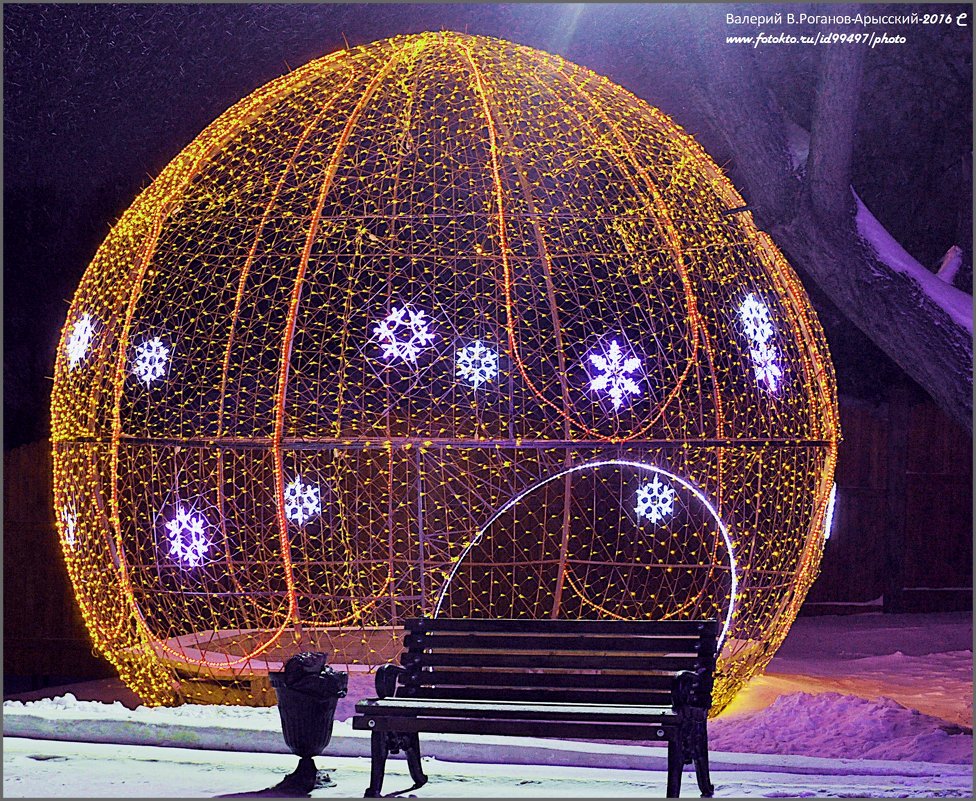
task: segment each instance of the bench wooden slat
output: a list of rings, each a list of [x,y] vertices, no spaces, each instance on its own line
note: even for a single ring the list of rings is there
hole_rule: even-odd
[[[668,707],[653,705],[611,705],[568,703],[550,704],[535,702],[506,703],[502,701],[491,703],[480,703],[473,701],[414,699],[397,697],[384,699],[368,699],[357,703],[356,711],[366,715],[397,715],[408,714],[423,717],[449,717],[496,718],[510,720],[549,720],[556,721],[569,720],[615,722],[652,721],[669,721],[676,718],[676,713]]]
[[[471,651],[496,650],[510,652],[521,651],[554,651],[565,652],[584,651],[588,652],[605,651],[639,654],[697,653],[701,639],[694,636],[679,637],[669,636],[656,636],[648,637],[632,635],[620,636],[612,634],[582,638],[573,634],[554,636],[546,634],[533,633],[528,635],[514,634],[478,634],[474,633],[446,634],[436,632],[407,636],[403,642],[409,650],[428,648]]]
[[[580,689],[567,689],[563,690],[516,688],[464,688],[460,692],[457,687],[420,687],[410,691],[409,698],[428,699],[455,698],[459,695],[473,700],[543,701],[574,703],[586,703],[601,699],[609,704],[626,703],[660,705],[670,705],[671,696],[669,691],[645,691],[641,692],[620,690],[602,692]]]
[[[406,668],[427,666],[436,667],[502,667],[528,669],[543,668],[637,670],[651,666],[646,656],[622,656],[611,654],[547,655],[530,655],[515,653],[479,654],[456,654],[405,652],[402,656],[402,663]],[[695,655],[681,656],[659,656],[653,658],[654,669],[674,671],[695,669],[700,663]]]
[[[452,632],[476,631],[480,632],[559,633],[604,634],[610,632],[614,634],[658,634],[667,636],[700,635],[717,637],[719,630],[718,620],[694,621],[675,620],[655,621],[559,620],[434,618],[430,619],[411,619],[406,621],[406,628],[411,631]]]
[[[573,688],[596,689],[621,689],[670,691],[673,680],[673,672],[650,673],[645,671],[625,673],[589,672],[564,672],[548,671],[540,673],[515,672],[504,670],[452,670],[438,669],[420,671],[416,677],[408,676],[407,681],[424,685],[457,685],[465,687],[514,687],[563,689]]]
[[[676,722],[652,722],[640,724],[610,723],[560,721],[556,727],[552,721],[508,720],[465,718],[398,716],[366,716],[353,718],[353,729],[375,731],[418,732],[539,737],[552,738],[556,733],[560,738],[575,739],[637,740],[646,741],[665,738],[677,726]],[[370,720],[374,721],[374,727],[367,725]]]

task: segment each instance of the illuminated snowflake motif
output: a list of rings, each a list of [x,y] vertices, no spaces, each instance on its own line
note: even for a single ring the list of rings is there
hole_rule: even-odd
[[[159,337],[153,337],[138,346],[132,368],[133,374],[148,387],[152,382],[164,377],[166,366],[169,355],[169,350]]]
[[[91,314],[85,313],[76,321],[66,342],[66,353],[70,370],[74,369],[86,356],[94,335],[94,322]]]
[[[435,335],[429,330],[429,324],[424,311],[403,307],[395,307],[387,317],[372,329],[383,350],[383,357],[390,359],[398,358],[407,361],[415,362],[419,354],[434,341]]]
[[[469,383],[472,387],[476,388],[495,379],[498,374],[498,368],[499,358],[497,352],[480,341],[475,341],[462,349],[458,352],[456,362],[456,373],[459,378]]]
[[[206,533],[208,526],[206,518],[190,509],[180,505],[176,511],[176,518],[166,522],[167,535],[169,539],[169,554],[185,566],[192,568],[202,564],[213,543]]]
[[[288,520],[300,526],[321,512],[320,492],[318,487],[303,483],[299,475],[286,486],[284,492],[285,513]]]
[[[749,294],[741,305],[738,312],[740,320],[751,345],[750,351],[757,382],[771,392],[776,392],[783,374],[782,370],[778,363],[779,353],[774,343],[770,342],[775,332],[768,307],[754,294]]]
[[[746,334],[753,343],[766,343],[773,335],[774,331],[768,307],[754,294],[749,294],[740,306],[738,313]]]
[[[777,362],[778,352],[774,344],[759,344],[750,350],[757,381],[765,383],[770,391],[776,392],[778,386],[778,382],[782,375],[782,371]]]
[[[599,375],[591,378],[590,387],[592,391],[607,391],[612,400],[615,409],[620,409],[627,394],[638,396],[641,390],[637,383],[629,375],[641,368],[641,360],[636,357],[625,358],[622,350],[617,341],[613,340],[606,355],[592,354],[588,358],[599,371]]]
[[[65,543],[73,549],[76,543],[76,535],[77,513],[73,502],[69,502],[61,511],[61,520],[65,531],[64,538]]]
[[[673,513],[676,493],[674,489],[667,484],[660,481],[659,476],[655,475],[652,481],[639,487],[637,491],[637,503],[635,507],[635,511],[639,517],[647,518],[651,523],[657,523],[669,516]]]

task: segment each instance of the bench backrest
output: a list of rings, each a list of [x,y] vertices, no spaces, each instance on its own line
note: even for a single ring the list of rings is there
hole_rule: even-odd
[[[718,621],[646,621],[461,619],[408,619],[401,663],[406,670],[396,694],[405,697],[586,703],[670,705],[673,677],[679,670],[699,671],[705,683],[699,690],[710,696],[718,628]]]

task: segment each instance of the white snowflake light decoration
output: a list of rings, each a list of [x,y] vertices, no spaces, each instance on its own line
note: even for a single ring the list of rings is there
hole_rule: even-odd
[[[771,392],[776,393],[783,373],[778,363],[779,355],[777,347],[771,340],[775,332],[768,306],[754,294],[749,294],[739,307],[738,314],[744,330],[750,342],[750,351],[757,382]]]
[[[498,374],[499,357],[497,352],[481,341],[475,341],[461,349],[457,354],[456,363],[456,373],[458,377],[476,388],[495,379]]]
[[[627,395],[639,395],[641,390],[638,384],[630,375],[638,371],[641,366],[641,360],[635,356],[625,358],[624,353],[617,340],[612,340],[606,354],[590,354],[589,359],[599,372],[596,376],[591,377],[590,386],[591,391],[607,391],[616,410],[620,409]]]
[[[165,525],[169,542],[169,555],[187,567],[192,568],[202,564],[213,543],[207,532],[209,525],[205,517],[182,505],[178,505],[175,518],[167,521]]]
[[[388,359],[401,359],[405,361],[415,362],[420,353],[433,343],[435,335],[430,329],[430,323],[424,311],[413,309],[406,305],[401,307],[394,307],[388,316],[373,328],[373,332],[382,348],[384,357]]]
[[[64,534],[64,541],[70,548],[74,549],[76,542],[76,536],[77,514],[73,501],[69,501],[62,509],[60,514],[65,533]]]
[[[768,341],[773,335],[774,331],[768,307],[754,294],[749,294],[740,306],[738,313],[747,337],[754,342],[760,343]]]
[[[776,392],[778,386],[778,382],[782,375],[782,371],[777,362],[778,354],[776,346],[768,343],[761,343],[750,350],[757,381],[766,384],[770,391]]]
[[[154,337],[141,343],[137,348],[132,367],[132,373],[147,386],[164,376],[170,351],[159,337]]]
[[[299,475],[285,486],[284,493],[285,513],[288,520],[300,526],[321,512],[320,492],[318,487],[303,483]]]
[[[75,323],[69,335],[65,346],[69,369],[73,369],[83,361],[87,354],[95,333],[93,316],[85,312]]]
[[[659,476],[655,475],[652,481],[639,487],[637,491],[637,502],[634,510],[638,516],[646,518],[653,523],[658,523],[673,513],[675,501],[676,492],[670,485],[661,481]]]

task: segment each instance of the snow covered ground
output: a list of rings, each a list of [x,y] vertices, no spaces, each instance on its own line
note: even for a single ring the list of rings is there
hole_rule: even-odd
[[[118,747],[104,744],[7,738],[4,747],[4,797],[212,797],[252,794],[274,785],[297,765],[297,757],[287,755],[137,746]],[[652,770],[502,764],[424,759],[424,768],[431,780],[423,788],[404,793],[412,784],[402,760],[394,759],[389,762],[384,792],[409,797],[666,797],[664,762]],[[711,771],[717,797],[971,797],[970,768],[878,762],[868,774],[846,773],[823,766],[798,765],[791,769],[772,770],[770,765],[744,763],[736,770],[720,768]],[[326,756],[316,758],[319,769],[327,769],[336,786],[313,790],[312,797],[360,798],[369,781],[369,759]],[[683,796],[698,797],[692,773],[684,774]]]
[[[967,726],[972,727],[972,613],[959,613],[920,615],[885,615],[878,613],[844,616],[805,617],[797,620],[763,677],[752,682],[724,714],[731,714],[755,704],[756,709],[767,706],[774,697],[791,692],[838,692],[868,698],[889,697],[908,707]]]
[[[870,616],[800,618],[764,677],[755,678],[728,710],[709,724],[713,781],[718,797],[972,797],[972,630],[970,614]],[[4,797],[198,797],[250,793],[275,785],[297,763],[282,741],[277,710],[186,706],[175,709],[128,708],[121,703],[99,703],[54,691],[4,703]],[[429,783],[411,796],[665,796],[665,751],[658,746],[434,735],[423,738]],[[371,675],[352,672],[349,696],[338,710],[333,740],[318,766],[329,769],[336,786],[314,790],[314,797],[359,797],[368,783],[368,740],[346,722],[356,698],[370,693]],[[72,687],[77,697],[132,700],[110,681]],[[395,758],[390,763],[386,792],[404,791],[411,785],[403,761]],[[692,772],[683,779],[685,796],[698,796]]]

